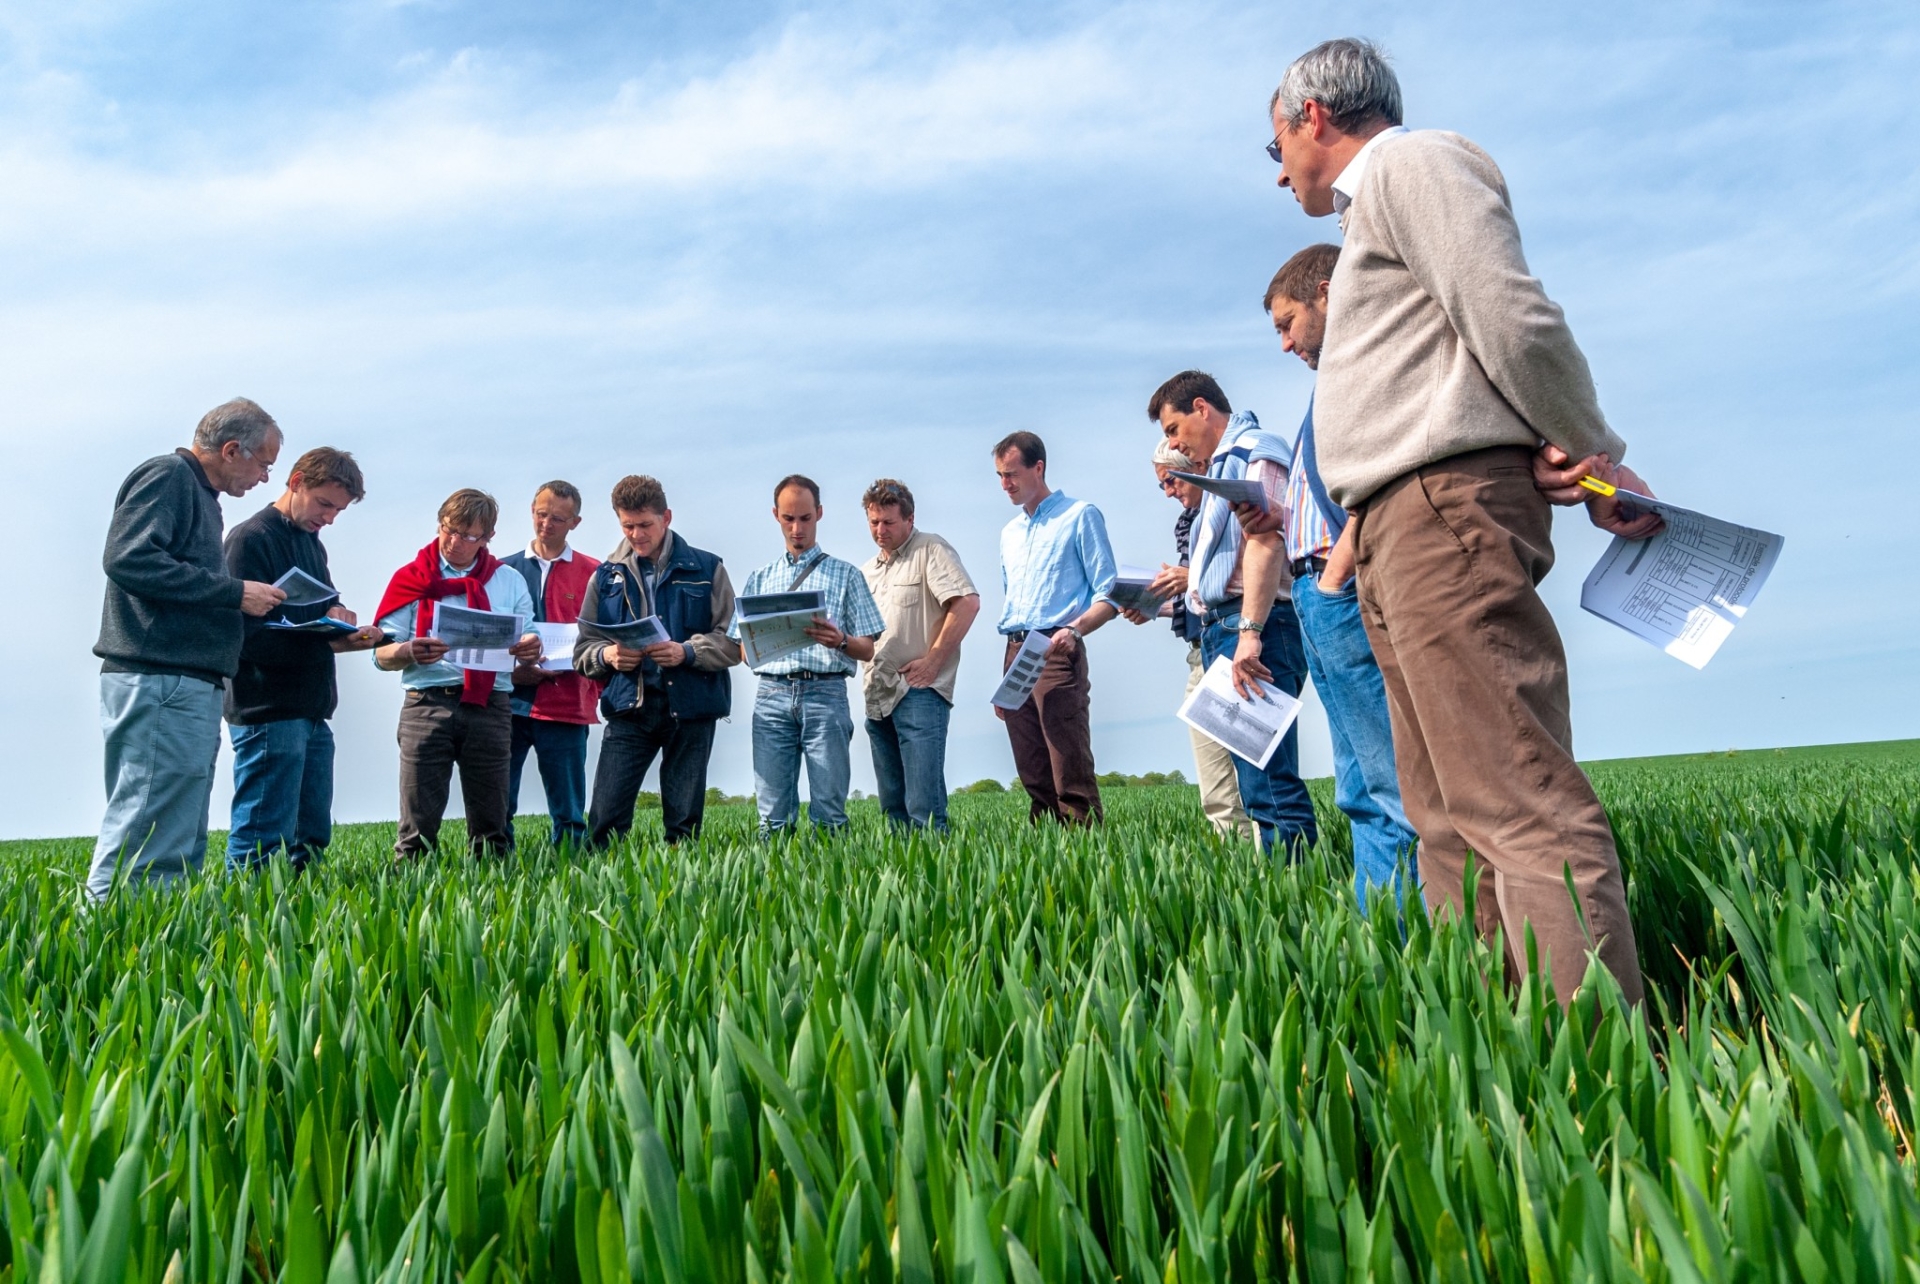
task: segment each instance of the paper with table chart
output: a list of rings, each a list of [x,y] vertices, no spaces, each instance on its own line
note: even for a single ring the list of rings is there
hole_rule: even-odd
[[[273,587],[280,588],[285,595],[281,605],[285,607],[311,607],[336,600],[339,596],[338,591],[295,566],[273,582]]]
[[[1155,616],[1172,594],[1159,595],[1152,592],[1150,586],[1160,572],[1123,563],[1119,570],[1114,587],[1104,596],[1115,605],[1149,617]]]
[[[573,670],[573,650],[579,635],[578,625],[570,623],[534,622],[530,627],[541,639],[542,648],[541,669],[551,672],[569,672]]]
[[[1257,682],[1258,698],[1251,700],[1241,697],[1232,684],[1232,658],[1225,655],[1217,657],[1177,713],[1187,724],[1255,766],[1263,770],[1300,712],[1301,702],[1271,684]]]
[[[442,601],[435,609],[429,636],[447,642],[449,649],[444,660],[461,668],[497,672],[510,672],[517,664],[507,649],[528,631],[526,615],[476,610]]]
[[[1638,636],[1697,669],[1704,667],[1753,603],[1785,545],[1782,536],[1727,522],[1668,503],[1622,490],[1619,499],[1659,512],[1667,524],[1659,534],[1639,542],[1616,537],[1584,582],[1580,603],[1586,610]]]
[[[576,627],[581,637],[619,645],[629,650],[639,650],[672,640],[658,616],[648,616],[640,620],[619,624],[579,622]]]
[[[1027,634],[1004,674],[1002,682],[990,700],[993,705],[1010,712],[1023,707],[1040,678],[1051,639],[1048,635],[1036,630]]]
[[[783,658],[816,643],[804,630],[811,624],[831,623],[831,617],[825,609],[825,593],[816,589],[742,596],[737,601],[738,625],[743,654],[749,667],[756,667]]]
[[[1230,504],[1252,504],[1264,510],[1268,506],[1265,493],[1260,482],[1254,480],[1218,478],[1169,469],[1168,475],[1189,483],[1202,490],[1225,499]]]

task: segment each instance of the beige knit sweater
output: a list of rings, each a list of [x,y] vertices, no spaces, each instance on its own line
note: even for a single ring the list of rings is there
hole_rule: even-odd
[[[1602,451],[1620,461],[1626,448],[1602,418],[1588,366],[1558,308],[1527,269],[1503,177],[1491,159],[1470,141],[1449,132],[1423,131],[1383,138],[1374,149],[1346,219],[1344,247],[1333,275],[1314,409],[1318,465],[1333,500],[1354,509],[1380,487],[1414,469],[1461,453],[1498,445],[1534,446],[1541,437],[1579,458]]]

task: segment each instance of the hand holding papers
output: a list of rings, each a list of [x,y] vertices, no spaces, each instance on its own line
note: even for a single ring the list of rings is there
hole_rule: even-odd
[[[1268,683],[1258,683],[1258,696],[1250,701],[1238,694],[1233,685],[1233,659],[1225,655],[1217,657],[1177,714],[1184,722],[1255,766],[1263,770],[1301,710],[1301,702]]]
[[[527,630],[525,616],[518,614],[475,610],[443,601],[436,608],[429,636],[445,643],[448,648],[445,660],[462,668],[511,673],[516,663],[509,650]]]
[[[1784,546],[1784,537],[1722,521],[1657,499],[1622,490],[1616,496],[1623,502],[1659,513],[1666,525],[1657,535],[1636,542],[1616,537],[1583,584],[1581,603],[1586,610],[1646,640],[1698,670],[1706,665],[1758,595]]]
[[[991,701],[994,706],[1010,712],[1022,707],[1039,681],[1051,639],[1048,635],[1036,630],[1028,633],[1016,653]]]
[[[1264,510],[1267,506],[1265,492],[1257,480],[1216,478],[1200,474],[1169,470],[1168,475],[1188,483],[1206,492],[1219,496],[1231,504],[1248,504]]]
[[[334,601],[339,597],[338,592],[319,580],[294,566],[273,583],[273,587],[280,589],[285,595],[281,604],[288,608],[316,606]]]
[[[1131,565],[1122,565],[1113,588],[1106,596],[1107,600],[1124,610],[1131,610],[1144,617],[1153,617],[1170,595],[1154,593],[1152,585],[1161,573]]]
[[[738,600],[738,625],[743,653],[749,667],[756,667],[787,656],[815,644],[805,631],[809,625],[832,622],[825,609],[824,593],[816,590],[741,596]]]
[[[663,624],[657,616],[648,616],[641,620],[622,624],[605,624],[582,621],[576,626],[580,637],[620,646],[631,651],[639,651],[671,640]]]

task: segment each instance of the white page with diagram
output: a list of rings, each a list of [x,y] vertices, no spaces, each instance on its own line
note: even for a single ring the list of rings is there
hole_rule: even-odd
[[[1051,637],[1035,629],[1026,635],[1003,676],[1003,680],[990,700],[993,705],[1010,712],[1022,708],[1041,677]]]
[[[517,663],[508,650],[527,630],[527,618],[524,614],[483,611],[443,602],[435,608],[429,636],[447,643],[449,648],[445,660],[461,668],[497,672],[511,672]]]
[[[1249,701],[1235,690],[1232,679],[1233,661],[1228,655],[1217,657],[1177,713],[1184,722],[1256,767],[1263,770],[1299,714],[1302,702],[1269,683],[1256,682],[1257,696]]]

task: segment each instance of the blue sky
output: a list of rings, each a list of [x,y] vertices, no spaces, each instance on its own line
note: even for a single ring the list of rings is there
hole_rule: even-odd
[[[1048,438],[1055,485],[1103,506],[1122,559],[1166,557],[1174,509],[1151,486],[1145,399],[1162,377],[1192,364],[1215,372],[1234,401],[1290,433],[1310,391],[1309,372],[1280,351],[1256,304],[1268,276],[1294,250],[1338,231],[1301,215],[1264,156],[1266,99],[1290,56],[1333,34],[1373,35],[1395,56],[1413,125],[1463,131],[1504,166],[1533,267],[1568,313],[1634,464],[1674,500],[1787,535],[1786,555],[1753,614],[1700,674],[1577,610],[1578,583],[1605,543],[1576,516],[1558,523],[1559,568],[1546,584],[1572,657],[1578,751],[1603,756],[1920,735],[1913,485],[1906,462],[1920,390],[1920,135],[1912,118],[1920,25],[1910,4],[1349,5],[1328,18],[1278,4],[762,5],[370,3],[251,5],[15,0],[0,12],[0,414],[21,489],[0,514],[18,623],[5,634],[3,836],[88,833],[102,803],[94,658],[100,546],[114,489],[135,462],[183,443],[201,412],[235,393],[261,400],[288,429],[287,457],[323,442],[356,452],[371,493],[327,538],[348,603],[368,610],[394,567],[430,538],[437,502],[458,485],[486,486],[504,503],[498,552],[523,544],[532,488],[552,475],[575,480],[592,500],[577,543],[603,554],[618,534],[600,497],[630,470],[662,478],[682,532],[744,573],[778,551],[767,487],[785,471],[806,470],[826,486],[825,546],[855,560],[870,553],[856,496],[877,475],[913,486],[924,525],[953,539],[997,611],[996,532],[1008,517],[985,448],[1016,426]],[[1176,706],[1183,655],[1164,629],[1111,627],[1093,640],[1096,747],[1103,769],[1192,769]],[[340,818],[394,815],[396,681],[356,656],[342,662]],[[965,654],[948,774],[955,783],[1013,772],[988,704],[999,651],[983,624]],[[745,719],[719,734],[713,779],[733,793],[751,786]],[[1323,718],[1310,708],[1302,756],[1311,771],[1329,770]],[[274,498],[266,488],[226,508],[231,523]],[[863,741],[855,741],[856,786],[872,788]]]

